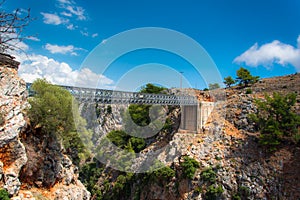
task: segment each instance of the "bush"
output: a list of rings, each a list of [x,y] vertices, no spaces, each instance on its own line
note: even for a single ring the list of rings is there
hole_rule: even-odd
[[[256,125],[261,134],[260,137],[260,144],[271,146],[272,150],[276,145],[280,144],[284,137],[295,137],[298,133],[299,128],[300,124],[300,116],[296,114],[293,110],[293,106],[295,105],[296,101],[296,93],[291,93],[284,96],[278,93],[273,93],[273,97],[265,95],[265,100],[256,99],[255,102],[257,106],[257,112],[249,115],[250,120],[252,120]]]
[[[165,167],[164,167],[158,170],[154,171],[155,176],[161,179],[166,180],[175,176],[175,171],[169,167],[167,166]]]
[[[224,191],[222,187],[220,186],[210,185],[207,190],[205,194],[207,200],[214,200],[221,196],[221,195]]]
[[[183,156],[184,162],[180,163],[180,164],[183,169],[183,173],[184,177],[191,179],[192,179],[196,171],[196,169],[200,167],[199,163],[194,159],[187,156]]]
[[[0,200],[10,200],[9,195],[9,193],[4,189],[0,189]]]
[[[107,113],[110,114],[112,113],[112,109],[111,105],[108,105],[106,111],[107,109]]]
[[[205,169],[201,172],[201,178],[205,181],[207,181],[211,183],[215,183],[216,181],[216,176],[217,178],[216,173],[217,172],[213,171],[214,170],[210,167]]]
[[[246,89],[246,94],[252,94],[252,90],[249,88]]]
[[[220,88],[220,85],[217,83],[210,83],[209,86],[209,90],[212,90]]]
[[[2,126],[4,124],[5,120],[4,113],[2,112],[0,112],[0,126]]]
[[[103,168],[100,168],[96,162],[90,162],[92,163],[88,163],[82,166],[79,173],[79,177],[81,181],[90,192],[95,193],[96,193],[97,188],[94,186],[97,184],[99,177],[100,177],[103,170]]]

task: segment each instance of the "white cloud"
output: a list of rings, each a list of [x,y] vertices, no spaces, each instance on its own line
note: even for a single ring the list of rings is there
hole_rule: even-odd
[[[41,12],[42,16],[43,14],[44,20],[43,22],[46,24],[59,25],[65,23],[66,21],[61,18],[61,17],[56,14],[46,13]]]
[[[74,26],[74,24],[70,24],[66,26],[68,28],[66,29],[73,30],[77,27]]]
[[[66,8],[68,11],[78,17],[76,18],[80,20],[85,20],[87,19],[85,15],[85,10],[83,8],[78,6],[73,6],[69,5],[67,6],[66,7]]]
[[[79,70],[73,70],[67,63],[63,62],[59,62],[51,58],[45,56],[33,54],[28,56],[19,57],[21,64],[18,71],[20,76],[27,82],[32,82],[38,78],[44,78],[54,84],[61,85],[67,85],[85,87],[97,87],[107,89],[114,89],[113,83],[114,85],[114,81],[101,74],[97,74],[93,72],[87,68],[83,68]]]
[[[28,40],[36,41],[40,41],[40,39],[36,37],[32,36],[27,37]]]
[[[81,29],[80,33],[84,36],[88,37],[89,35],[90,34],[86,31],[82,31]]]
[[[59,3],[64,4],[71,4],[71,1],[67,0],[58,0]]]
[[[289,65],[289,64],[294,66],[298,72],[299,70],[300,72],[300,34],[297,39],[297,47],[295,47],[291,45],[283,43],[277,40],[274,40],[273,42],[265,44],[259,47],[260,46],[256,43],[246,51],[242,54],[234,59],[235,64],[236,63],[245,63],[246,65],[255,67],[260,65],[264,66],[268,68],[274,64],[279,64],[283,66]]]
[[[53,45],[48,43],[45,45],[45,49],[46,49],[52,53],[53,54],[63,54],[78,55],[76,52],[76,51],[83,50],[85,49],[74,47],[73,45],[69,45],[65,46]]]
[[[62,14],[61,15],[68,17],[72,17],[72,13],[69,13],[64,11],[60,13]]]
[[[92,38],[94,38],[98,36],[98,33],[94,33],[93,35],[92,33]]]

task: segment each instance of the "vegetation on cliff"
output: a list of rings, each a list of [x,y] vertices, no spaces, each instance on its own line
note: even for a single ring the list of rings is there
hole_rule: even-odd
[[[257,112],[248,116],[256,123],[257,127],[260,132],[260,143],[264,145],[269,145],[272,149],[275,146],[280,144],[286,138],[293,138],[296,143],[298,143],[300,139],[300,134],[299,130],[300,124],[300,116],[296,114],[293,108],[296,102],[296,93],[291,93],[284,95],[275,92],[272,96],[265,94],[264,100],[258,99],[254,100],[257,106]]]
[[[49,134],[58,138],[62,143],[64,147],[72,158],[77,165],[83,159],[89,157],[89,152],[85,146],[90,145],[92,131],[85,129],[86,124],[85,120],[81,118],[75,101],[70,93],[66,90],[60,87],[51,84],[44,79],[38,79],[30,86],[35,93],[34,96],[28,99],[31,106],[28,113],[32,126],[41,130],[45,134]]]

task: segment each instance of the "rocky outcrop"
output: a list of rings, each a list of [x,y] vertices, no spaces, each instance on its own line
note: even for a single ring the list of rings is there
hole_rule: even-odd
[[[43,198],[54,199],[68,199],[73,200],[86,199],[90,199],[90,194],[78,179],[78,169],[67,156],[63,154],[63,147],[53,135],[42,134],[39,129],[35,129],[30,127],[29,119],[26,118],[25,111],[30,106],[27,99],[26,83],[18,76],[17,71],[19,63],[14,60],[11,56],[0,54],[0,187],[7,190],[14,200],[31,200]],[[35,188],[42,192],[37,196],[32,192]]]
[[[27,157],[24,146],[20,141],[19,134],[26,124],[26,123],[23,111],[28,105],[26,98],[26,86],[24,81],[17,76],[17,67],[18,63],[14,61],[9,57],[1,54],[0,67],[0,113],[2,121],[0,125],[0,186],[6,189],[11,196],[19,192],[21,184],[19,180],[19,173],[22,167],[27,161]]]

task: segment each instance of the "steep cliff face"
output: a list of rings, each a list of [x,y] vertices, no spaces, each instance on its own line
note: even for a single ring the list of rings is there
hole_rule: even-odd
[[[19,173],[22,167],[28,160],[24,146],[20,141],[19,135],[22,129],[26,124],[23,109],[28,106],[26,99],[26,86],[24,81],[18,77],[17,72],[18,63],[12,60],[11,58],[1,55],[0,66],[0,111],[2,120],[2,124],[0,124],[0,186],[5,188],[11,195],[15,194],[19,191],[21,184],[19,180]]]
[[[0,188],[5,188],[12,197],[12,199],[55,199],[71,199],[75,200],[82,199],[90,199],[90,194],[78,179],[78,172],[77,167],[73,165],[71,160],[63,152],[61,145],[56,138],[50,135],[41,134],[39,130],[30,127],[30,120],[26,118],[26,109],[30,106],[27,99],[26,83],[18,76],[17,71],[19,63],[15,61],[9,56],[0,54],[0,61],[0,131]]]

